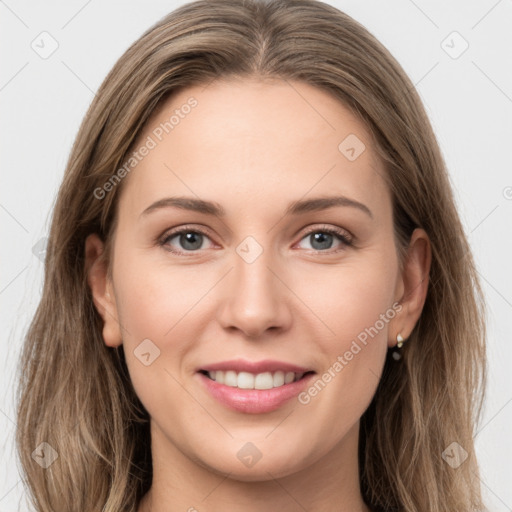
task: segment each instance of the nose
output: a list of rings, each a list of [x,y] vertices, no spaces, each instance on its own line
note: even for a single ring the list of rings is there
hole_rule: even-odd
[[[286,280],[275,267],[265,250],[255,261],[249,263],[235,253],[234,258],[234,268],[226,277],[223,290],[225,299],[218,311],[218,320],[225,329],[236,329],[243,332],[247,337],[255,338],[264,336],[268,330],[280,331],[287,330],[290,326],[292,317],[290,299],[292,294],[285,285]]]

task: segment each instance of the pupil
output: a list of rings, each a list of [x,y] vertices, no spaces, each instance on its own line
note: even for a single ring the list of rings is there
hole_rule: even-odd
[[[198,233],[189,232],[180,236],[180,242],[185,249],[192,250],[200,248],[202,244],[202,235]],[[190,243],[191,245],[186,246]]]
[[[313,237],[314,242],[318,242],[320,243],[320,247],[315,247],[313,242],[312,245],[315,250],[316,249],[325,249],[330,247],[330,242],[332,242],[332,237],[333,235],[326,233],[316,233],[312,235]]]

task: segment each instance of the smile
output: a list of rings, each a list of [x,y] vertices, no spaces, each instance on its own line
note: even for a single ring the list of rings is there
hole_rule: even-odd
[[[256,374],[245,372],[228,371],[211,372],[199,371],[195,374],[200,381],[207,394],[223,406],[235,411],[248,414],[259,414],[271,412],[280,408],[304,391],[315,372],[300,373],[279,371]],[[255,386],[266,386],[261,389]],[[220,383],[217,379],[225,381]]]
[[[255,374],[243,371],[237,372],[232,370],[224,371],[219,370],[217,371],[204,371],[204,374],[217,383],[236,388],[245,389],[266,390],[275,388],[298,381],[307,373],[312,372],[300,373],[279,371],[273,372],[266,372]]]

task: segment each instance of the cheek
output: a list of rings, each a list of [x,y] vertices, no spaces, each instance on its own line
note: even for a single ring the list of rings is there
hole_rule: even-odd
[[[381,252],[358,260],[354,258],[353,263],[338,267],[328,275],[314,278],[315,287],[305,282],[297,293],[308,297],[308,303],[322,321],[318,330],[324,334],[318,338],[318,349],[326,356],[323,371],[304,394],[301,401],[305,405],[310,404],[319,416],[341,419],[341,423],[360,417],[370,402],[376,390],[386,355],[390,323],[397,313],[397,309],[393,307],[393,298],[396,276],[394,253],[390,251],[388,258]]]
[[[306,315],[319,326],[316,331],[322,334],[321,339],[325,341],[327,351],[348,349],[352,340],[359,339],[364,342],[365,334],[369,328],[375,338],[386,338],[389,320],[396,315],[393,310],[389,311],[392,305],[396,278],[395,265],[392,252],[388,258],[383,254],[371,254],[360,258],[354,257],[338,266],[322,268],[315,272],[309,272],[309,279],[297,279],[294,291],[305,303],[316,316],[316,319],[310,312]],[[374,327],[380,332],[375,334]]]
[[[182,268],[162,268],[127,257],[117,259],[114,277],[118,317],[123,329],[123,347],[130,376],[137,394],[148,410],[159,406],[157,397],[153,391],[169,384],[169,392],[175,391],[176,382],[170,374],[180,379],[180,370],[179,365],[184,353],[192,349],[193,331],[198,328],[197,323],[186,321],[195,314],[191,309],[207,291],[212,286],[193,271],[191,266],[186,269]]]
[[[191,267],[162,267],[151,263],[128,258],[124,261],[119,261],[116,286],[116,296],[120,317],[128,333],[128,338],[133,342],[137,341],[135,337],[153,337],[161,342],[185,316],[191,308],[209,288],[208,280]]]

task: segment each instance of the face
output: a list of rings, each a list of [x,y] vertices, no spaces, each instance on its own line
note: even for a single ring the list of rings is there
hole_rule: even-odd
[[[157,110],[134,148],[149,148],[123,181],[112,253],[112,278],[99,285],[105,275],[91,271],[95,302],[105,321],[104,340],[111,347],[122,343],[134,389],[151,417],[152,444],[168,454],[175,452],[201,466],[243,480],[266,479],[296,473],[356,442],[359,420],[375,393],[388,347],[394,344],[398,331],[405,337],[414,325],[414,309],[404,301],[407,282],[399,268],[393,231],[391,197],[369,136],[362,123],[337,100],[321,90],[299,82],[242,80],[217,82],[180,91]],[[97,241],[90,239],[89,252]]]

